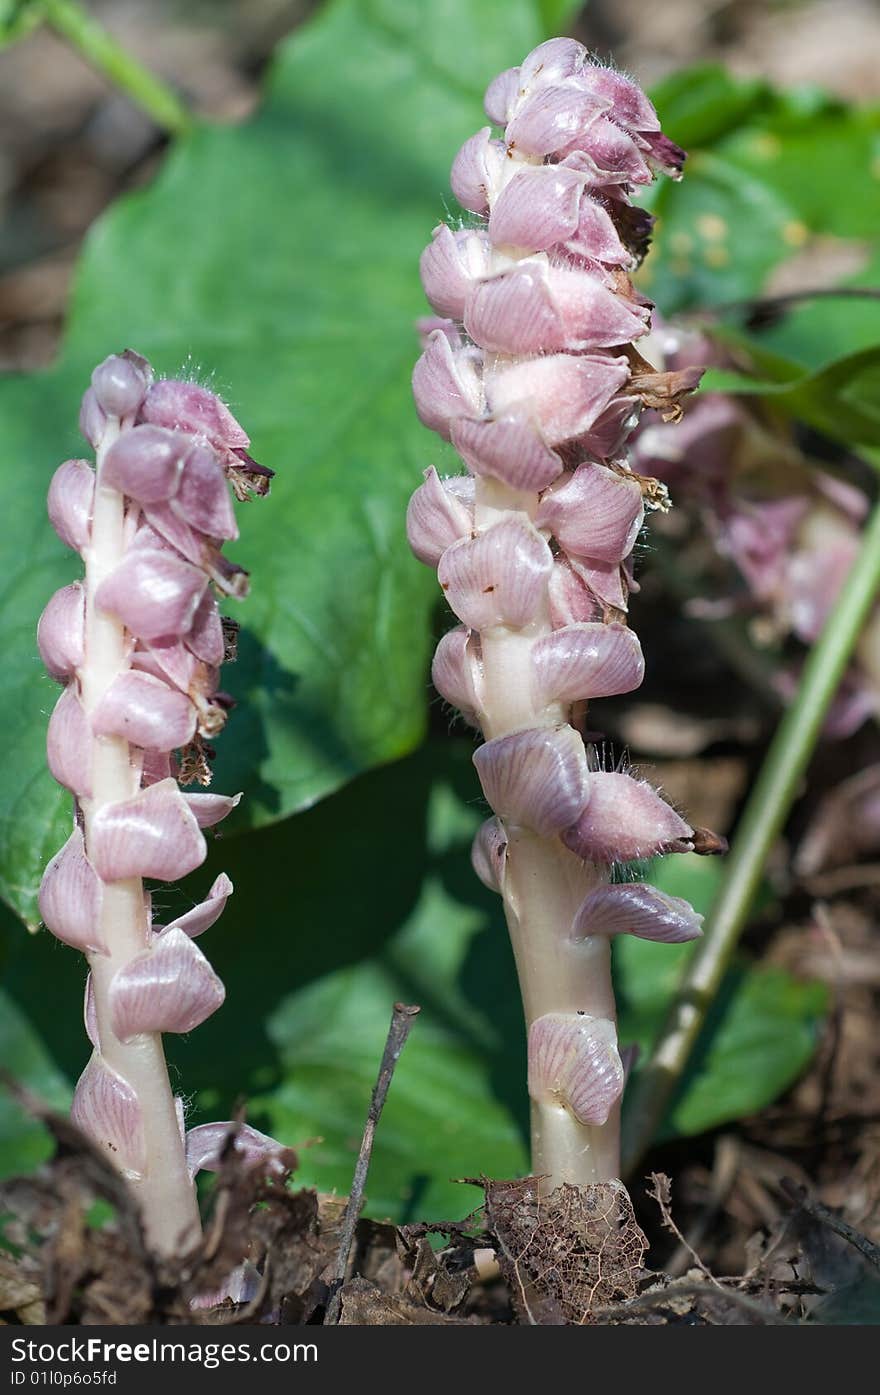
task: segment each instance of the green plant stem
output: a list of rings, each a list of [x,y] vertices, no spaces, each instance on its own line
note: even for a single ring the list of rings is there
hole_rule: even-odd
[[[738,826],[723,882],[710,914],[704,938],[689,965],[651,1059],[637,1079],[624,1124],[624,1175],[635,1168],[652,1140],[686,1064],[748,916],[772,845],[782,830],[817,741],[828,710],[880,586],[880,502],[874,506],[863,534],[860,550],[819,639],[805,665],[797,695],[779,725]]]
[[[124,92],[148,114],[157,125],[172,135],[182,135],[191,125],[190,115],[175,93],[148,70],[143,67],[115,40],[109,32],[73,0],[43,0],[43,12],[48,23],[74,47],[94,67]]]

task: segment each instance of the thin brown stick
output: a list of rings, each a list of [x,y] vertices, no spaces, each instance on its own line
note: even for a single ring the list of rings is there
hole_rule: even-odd
[[[324,1324],[330,1325],[338,1323],[341,1305],[341,1294],[361,1207],[369,1168],[375,1133],[385,1102],[395,1068],[420,1007],[395,1003],[376,1083],[373,1090],[350,1195],[343,1218],[342,1231]]]

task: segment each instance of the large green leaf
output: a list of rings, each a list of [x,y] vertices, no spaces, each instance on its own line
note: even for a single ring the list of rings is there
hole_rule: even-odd
[[[665,313],[705,309],[759,297],[769,290],[771,274],[795,257],[800,260],[799,287],[876,287],[880,273],[880,181],[877,176],[880,141],[880,108],[852,108],[809,87],[779,94],[761,81],[734,79],[719,68],[707,67],[676,75],[659,84],[653,95],[668,133],[691,153],[680,185],[663,181],[655,188],[654,209],[659,217],[655,250],[643,276],[644,284]],[[762,342],[812,369],[880,342],[880,304],[875,300],[816,298],[789,309],[776,326],[761,335]]]
[[[148,354],[162,373],[191,372],[226,390],[253,437],[255,454],[279,472],[270,500],[245,510],[235,559],[253,571],[253,595],[238,613],[245,624],[241,660],[225,682],[241,704],[220,744],[217,786],[245,789],[238,825],[264,823],[307,806],[361,771],[411,749],[423,735],[429,606],[437,583],[409,554],[403,534],[404,504],[439,445],[415,420],[408,380],[417,349],[412,321],[425,310],[416,270],[419,253],[444,208],[450,161],[461,140],[481,123],[481,94],[488,79],[543,38],[537,0],[445,0],[337,0],[279,50],[261,112],[241,127],[200,129],[173,148],[153,186],[118,203],[92,230],[80,264],[62,359],[50,373],[6,382],[0,389],[0,477],[10,510],[3,537],[0,615],[4,644],[0,700],[7,724],[0,815],[0,890],[18,912],[33,922],[40,869],[64,837],[65,803],[44,769],[44,731],[55,694],[36,657],[33,635],[39,611],[53,590],[75,576],[78,564],[54,539],[44,518],[45,487],[56,462],[83,449],[75,428],[78,401],[95,360],[128,344]]]
[[[528,1167],[524,1035],[517,983],[499,902],[473,876],[468,857],[469,842],[482,815],[469,741],[452,736],[356,781],[303,815],[255,834],[214,844],[209,864],[186,887],[194,900],[221,868],[232,876],[236,890],[221,920],[201,942],[228,986],[225,1007],[187,1039],[167,1039],[176,1078],[192,1105],[191,1122],[227,1116],[237,1098],[248,1098],[252,1120],[294,1146],[321,1138],[301,1152],[301,1181],[347,1190],[394,1000],[418,1002],[423,1008],[398,1066],[377,1140],[369,1188],[370,1214],[430,1218],[462,1214],[477,1198],[450,1179],[479,1175],[512,1175]],[[738,971],[726,982],[701,1049],[671,1115],[670,1128],[688,1134],[757,1109],[790,1083],[809,1058],[823,1001],[822,990],[784,975]],[[29,938],[17,926],[9,941],[8,991],[70,1082],[88,1055],[81,1022],[81,960],[46,934]],[[689,949],[628,941],[618,946],[622,1041],[651,1045]],[[670,859],[653,870],[667,889],[705,904],[714,889],[714,869],[706,860]],[[40,1070],[25,1076],[39,1086]]]

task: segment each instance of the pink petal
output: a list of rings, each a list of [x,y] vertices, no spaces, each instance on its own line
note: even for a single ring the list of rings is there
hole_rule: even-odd
[[[549,529],[567,553],[604,562],[618,563],[631,552],[644,518],[644,507],[641,486],[637,480],[597,464],[586,464],[578,467],[571,476],[546,493],[541,500],[536,520],[537,527]]]
[[[412,550],[418,559],[429,566],[436,567],[443,552],[455,542],[470,535],[473,525],[473,509],[469,510],[449,491],[433,466],[425,472],[425,482],[413,493],[408,506],[406,520],[407,536]]]
[[[224,403],[213,393],[193,383],[174,380],[162,380],[153,385],[147,394],[140,415],[142,421],[204,437],[213,445],[222,450],[245,450],[250,444],[250,439]]]
[[[660,132],[652,133],[640,132],[643,144],[647,147],[647,161],[652,168],[674,179],[680,179],[687,153]]]
[[[630,131],[644,133],[660,130],[660,124],[654,107],[636,83],[622,74],[611,69],[597,65],[584,65],[580,80],[599,98],[611,104],[610,116],[619,124]]]
[[[131,656],[132,667],[160,678],[167,678],[184,693],[189,692],[194,683],[198,662],[189,649],[178,638],[157,638],[146,648],[137,648]]]
[[[500,623],[520,628],[535,618],[545,603],[547,583],[554,562],[548,545],[527,519],[511,516],[496,524],[474,539],[455,544],[443,554],[438,567],[438,578],[453,611],[468,627],[481,630]]]
[[[111,355],[95,368],[91,376],[91,386],[97,401],[104,413],[119,418],[133,416],[138,410],[153,379],[152,371],[148,361],[130,350],[118,355]]]
[[[107,424],[107,417],[100,405],[94,390],[91,386],[83,396],[79,416],[79,429],[84,438],[96,449],[101,443]]]
[[[582,738],[570,725],[551,728],[531,728],[489,740],[475,752],[473,758],[486,799],[499,817],[507,823],[525,827],[545,836],[555,834],[570,826],[584,808],[590,793],[590,779]]]
[[[583,435],[597,419],[627,379],[629,370],[626,357],[601,354],[578,355],[557,354],[531,359],[495,370],[486,376],[486,394],[489,411],[496,414],[527,405],[550,446],[556,446]]]
[[[519,95],[520,79],[520,68],[509,68],[492,80],[486,90],[484,98],[484,108],[488,116],[496,125],[504,127],[509,119]]]
[[[431,676],[435,688],[442,698],[460,711],[464,718],[473,726],[478,726],[482,702],[480,691],[482,687],[482,666],[479,655],[479,639],[464,627],[456,627],[442,637],[437,647],[432,664]]]
[[[214,452],[206,446],[197,444],[190,449],[184,463],[179,486],[173,505],[174,509],[193,527],[212,538],[233,541],[239,534],[225,473]]]
[[[144,516],[160,543],[160,550],[174,549],[195,566],[201,567],[205,550],[205,540],[202,534],[191,527],[170,502],[155,504],[144,505]],[[136,545],[144,545],[140,537]]]
[[[555,561],[549,584],[550,613],[553,626],[557,628],[584,622],[589,623],[600,618],[601,610],[596,598],[570,566],[568,559],[563,556]]]
[[[641,404],[636,397],[624,396],[613,400],[584,435],[581,442],[584,451],[600,459],[607,459],[615,456],[621,451],[627,439],[637,427],[641,411]]]
[[[81,831],[75,827],[68,840],[46,867],[39,890],[39,911],[44,924],[60,940],[84,952],[109,953],[100,929],[103,888],[93,865],[86,855]]]
[[[186,696],[155,677],[143,672],[130,671],[119,675],[111,684],[93,713],[91,726],[97,735],[120,736],[136,746],[157,751],[168,751],[185,746],[193,739],[196,727],[195,709]]]
[[[135,956],[113,976],[109,989],[109,1002],[113,1032],[123,1042],[143,1033],[159,1032],[185,1033],[197,1027],[222,1005],[225,998],[224,986],[201,951],[182,929],[167,929],[148,949]]]
[[[474,838],[471,851],[471,859],[474,870],[481,881],[488,889],[501,894],[505,880],[508,842],[506,834],[500,821],[496,816],[483,822]]]
[[[219,1171],[230,1139],[232,1150],[250,1165],[262,1163],[268,1172],[285,1173],[290,1171],[289,1162],[285,1161],[285,1154],[289,1159],[289,1151],[274,1139],[248,1125],[231,1121],[225,1121],[201,1125],[189,1130],[186,1136],[187,1161],[191,1177],[201,1170]]]
[[[616,1027],[610,1020],[582,1014],[547,1013],[532,1023],[528,1040],[529,1095],[537,1102],[551,1102],[567,1107],[581,1124],[603,1125],[623,1092],[624,1072],[617,1045]]]
[[[526,259],[511,269],[476,284],[469,298],[464,321],[465,329],[475,343],[484,349],[507,354],[524,354],[608,347],[629,342],[648,331],[648,309],[625,302],[586,268],[550,265],[537,259]]]
[[[201,794],[184,793],[183,798],[197,821],[199,828],[211,827],[225,819],[240,802],[243,794],[239,793],[234,796],[225,796],[211,793]]]
[[[457,154],[453,162],[450,177],[451,188],[458,202],[465,208],[477,214],[485,214],[488,210],[492,194],[497,186],[506,156],[502,143],[491,139],[490,127],[486,126],[466,141]]]
[[[90,798],[92,787],[91,779],[92,735],[89,723],[75,687],[72,683],[61,693],[50,718],[47,733],[47,755],[50,772],[59,783],[81,798]]]
[[[585,860],[602,863],[625,862],[652,857],[664,852],[690,850],[693,831],[651,786],[624,773],[597,771],[589,775],[589,800],[581,816],[562,837],[566,845]]]
[[[527,409],[519,408],[484,419],[461,418],[452,424],[451,441],[470,469],[477,474],[499,479],[516,489],[538,492],[556,479],[562,468],[561,458],[546,443],[538,425]]]
[[[573,255],[604,263],[610,266],[631,266],[635,259],[622,240],[613,220],[608,211],[599,203],[588,197],[584,197],[580,206],[580,214],[576,231],[565,242],[565,249]]]
[[[182,931],[193,938],[198,937],[213,925],[222,913],[227,901],[233,890],[233,884],[226,874],[221,873],[215,880],[210,889],[207,898],[189,911],[178,917],[160,933],[164,934],[173,929]]]
[[[68,679],[84,663],[85,594],[81,582],[74,582],[56,591],[41,614],[37,629],[37,642],[41,658],[49,674],[56,679]]]
[[[568,560],[573,572],[594,596],[603,610],[614,609],[626,613],[628,606],[628,593],[624,586],[624,575],[620,562],[605,562],[571,556]]]
[[[433,230],[431,243],[423,251],[420,261],[420,274],[426,297],[439,316],[459,321],[463,317],[465,300],[475,278],[486,274],[489,268],[489,242],[485,233],[474,229],[462,229],[453,233],[444,223]]]
[[[501,192],[493,205],[488,224],[489,237],[496,246],[506,245],[536,251],[547,250],[571,237],[578,228],[580,207],[587,179],[582,173],[555,165],[526,166],[511,179]]]
[[[167,552],[149,549],[132,549],[97,589],[95,600],[99,608],[115,614],[134,635],[147,641],[165,636],[186,634],[191,626],[208,580],[202,571]]]
[[[536,700],[542,706],[554,702],[568,703],[628,693],[639,687],[644,678],[644,660],[637,636],[627,627],[617,623],[605,624],[585,623],[565,626],[536,641],[531,650]]]
[[[583,154],[587,157],[579,161],[576,157],[571,160],[571,165],[588,170],[599,182],[614,184],[648,184],[652,182],[652,173],[635,141],[607,117],[601,116],[582,135],[580,139],[571,143],[566,150]]]
[[[129,800],[104,806],[95,814],[90,854],[99,876],[106,882],[132,877],[151,877],[166,881],[177,880],[204,862],[207,848],[196,817],[174,780],[169,778],[152,785]]]
[[[127,1081],[107,1064],[98,1053],[94,1053],[77,1084],[71,1108],[71,1119],[124,1174],[135,1178],[142,1175],[146,1166],[146,1156],[142,1113],[135,1091]]]
[[[522,155],[544,156],[563,154],[582,145],[592,124],[596,122],[607,107],[607,103],[588,92],[568,85],[538,87],[519,104],[506,129],[506,141]]]
[[[561,82],[570,77],[579,77],[585,68],[591,71],[586,48],[580,42],[566,37],[557,37],[543,42],[530,51],[518,71],[520,88],[526,94],[545,86]]]
[[[192,626],[185,637],[186,647],[200,660],[212,668],[219,668],[223,663],[225,652],[223,629],[216,600],[211,590],[206,590],[199,605]]]
[[[586,897],[575,917],[571,933],[576,939],[597,935],[610,936],[627,933],[643,939],[666,943],[681,943],[701,937],[703,917],[695,912],[688,902],[680,898],[667,896],[655,888],[641,882],[601,886]]]
[[[89,544],[95,485],[94,471],[87,461],[80,459],[73,459],[64,462],[55,472],[50,483],[47,500],[48,516],[54,530],[62,542],[76,551],[82,552]]]
[[[413,373],[412,383],[417,413],[425,426],[449,440],[451,423],[458,417],[479,414],[483,405],[477,371],[481,358],[474,350],[466,348],[454,351],[447,336],[437,329],[429,337],[428,345],[416,364]]]
[[[150,425],[142,425],[122,432],[106,454],[101,476],[102,482],[143,504],[166,502],[176,494],[184,458],[191,445],[191,439],[185,434]]]

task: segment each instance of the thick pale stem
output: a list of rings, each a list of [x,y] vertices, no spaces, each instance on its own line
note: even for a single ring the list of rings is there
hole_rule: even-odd
[[[122,1043],[112,1031],[108,999],[109,984],[115,973],[148,946],[151,932],[140,877],[105,883],[100,927],[110,953],[89,955],[102,1056],[134,1089],[142,1114],[146,1153],[144,1175],[128,1178],[140,1202],[148,1239],[160,1252],[173,1253],[190,1246],[201,1232],[194,1186],[188,1174],[183,1143],[160,1034],[143,1034]],[[122,623],[96,607],[94,596],[101,581],[121,561],[125,544],[124,497],[101,483],[102,462],[120,427],[111,418],[97,454],[97,476],[91,543],[84,556],[86,571],[86,660],[81,673],[82,699],[87,714],[91,713],[116,675],[128,667],[128,640]],[[88,850],[95,814],[105,805],[130,798],[137,792],[139,781],[126,740],[115,737],[93,737],[92,799],[82,801],[85,842]]]
[[[556,838],[541,837],[527,829],[508,826],[508,848],[503,900],[522,993],[527,1030],[536,1019],[548,1013],[578,1013],[616,1021],[608,939],[600,936],[577,940],[570,935],[575,913],[588,892],[605,879],[605,870],[579,860]],[[532,1101],[532,1167],[535,1174],[547,1177],[547,1191],[565,1182],[582,1185],[619,1176],[619,1110],[615,1108],[604,1126],[582,1125],[563,1104]],[[566,719],[558,705],[536,709],[531,696],[530,651],[533,640],[552,631],[549,613],[524,631],[498,627],[481,632],[485,737],[490,739],[520,728],[556,725]],[[534,514],[538,496],[524,496],[492,480],[477,477],[475,526],[485,529],[510,510]]]

